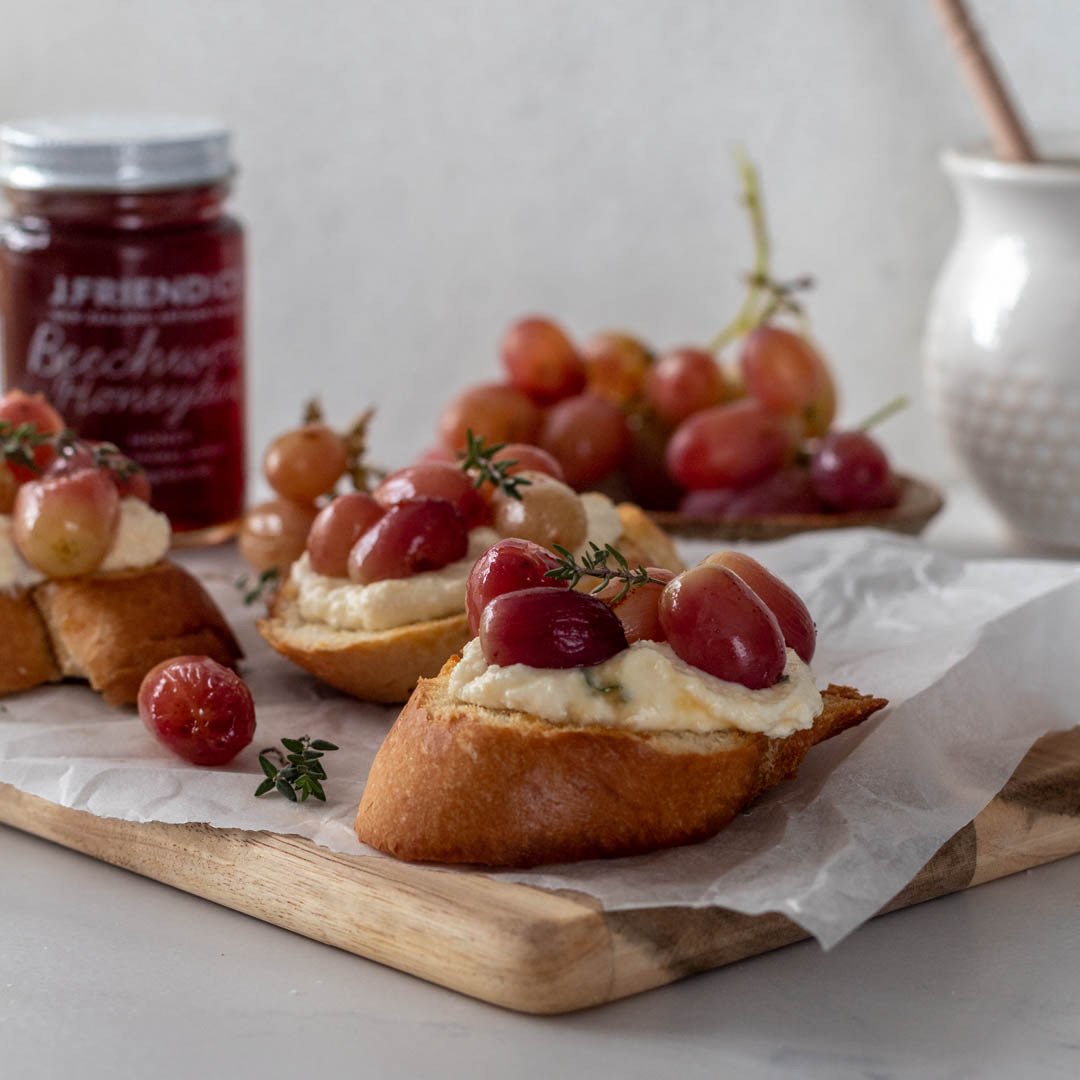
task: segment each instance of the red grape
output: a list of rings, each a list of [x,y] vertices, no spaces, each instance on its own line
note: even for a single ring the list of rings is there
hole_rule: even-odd
[[[612,608],[622,624],[627,640],[631,644],[640,640],[661,641],[665,640],[659,617],[659,603],[666,584],[676,577],[674,573],[663,568],[647,567],[648,575],[661,583],[651,582],[632,588],[619,600],[612,604]],[[601,599],[610,602],[621,590],[624,583],[616,580],[609,583],[596,595]]]
[[[812,618],[804,602],[787,584],[771,573],[759,562],[748,555],[734,551],[720,551],[709,556],[703,561],[707,565],[724,567],[738,575],[768,607],[776,619],[787,646],[793,649],[805,663],[810,663],[816,647],[816,629]]]
[[[487,604],[497,596],[513,591],[542,586],[566,588],[569,583],[545,577],[547,572],[558,565],[558,559],[548,550],[532,542],[517,538],[508,538],[499,541],[480,557],[474,565],[468,579],[466,598],[466,608],[471,629],[474,635],[478,633],[482,614]]]
[[[238,540],[239,553],[254,568],[261,571],[275,567],[282,573],[304,552],[308,536],[316,514],[314,507],[282,498],[278,498],[255,506],[247,512],[241,525]]]
[[[347,576],[349,554],[361,536],[383,516],[385,509],[371,495],[361,492],[351,492],[336,497],[316,515],[306,539],[306,545],[311,567],[316,573],[343,578]]]
[[[466,449],[468,430],[489,444],[504,442],[534,442],[540,427],[541,411],[525,394],[511,386],[491,383],[479,385],[466,390],[451,402],[441,414],[438,427],[441,444],[447,451],[454,452]]]
[[[665,423],[675,426],[691,415],[721,403],[727,396],[724,378],[712,355],[703,349],[685,347],[672,350],[662,356],[658,362],[649,369],[644,386],[645,399]]]
[[[25,425],[33,425],[36,434],[56,434],[66,427],[63,419],[41,394],[29,395],[14,387],[0,396],[0,422],[5,422],[16,428]],[[36,477],[50,465],[57,453],[52,442],[39,444],[32,452],[35,468],[8,462],[7,466],[18,484]]]
[[[238,675],[207,656],[187,655],[164,661],[149,671],[143,679],[138,692],[138,712],[146,728],[169,749],[193,764],[209,766],[226,764],[252,741],[256,725],[253,701],[249,689]]]
[[[550,320],[538,317],[522,318],[512,324],[503,335],[500,347],[501,356],[511,384],[539,405],[547,405],[579,393],[585,386],[585,372],[582,362],[570,340],[563,330]]]
[[[552,407],[545,416],[539,439],[540,446],[553,455],[562,467],[568,485],[579,491],[589,488],[621,464],[629,448],[630,436],[625,414],[616,404],[591,394],[584,394],[561,401]]]
[[[722,517],[727,515],[731,503],[739,494],[738,489],[726,488],[702,489],[685,493],[679,504],[679,511],[685,514],[704,517]]]
[[[831,432],[823,438],[812,458],[811,471],[814,486],[819,496],[833,508],[843,511],[881,509],[895,506],[899,499],[899,485],[882,448],[867,433],[860,431]]]
[[[374,499],[386,509],[407,499],[428,496],[447,500],[458,508],[470,529],[486,522],[490,517],[490,508],[471,478],[458,467],[445,463],[430,462],[406,467],[385,478],[373,492]]]
[[[509,443],[492,455],[493,462],[513,461],[514,465],[506,470],[507,474],[513,476],[526,470],[542,472],[561,482],[565,482],[564,472],[558,461],[551,454],[537,446],[523,443]]]
[[[792,421],[768,410],[751,397],[691,415],[674,433],[666,451],[668,469],[676,481],[691,490],[729,487],[746,487],[780,467],[793,451],[797,437]]]
[[[671,432],[652,416],[634,413],[627,417],[631,435],[630,447],[623,467],[632,500],[649,509],[672,510],[678,506],[682,491],[669,474],[665,462],[665,449]]]
[[[800,417],[817,432],[827,430],[835,411],[835,396],[831,377],[823,359],[806,338],[782,328],[765,324],[750,332],[745,339],[740,357],[740,366],[748,391],[768,408],[779,413]]]
[[[605,332],[593,336],[581,350],[585,367],[587,388],[590,393],[624,406],[642,392],[646,376],[653,359],[649,350],[631,336],[616,332]]]
[[[370,528],[358,540],[351,551],[348,562],[348,576],[354,583],[366,584],[385,579],[407,577],[417,573],[436,570],[464,558],[468,550],[468,529],[464,518],[453,504],[443,499],[428,497],[420,497],[395,504]]]
[[[776,618],[765,604],[741,578],[726,568],[702,564],[681,574],[665,587],[660,603],[660,621],[667,641],[682,660],[723,680],[739,683],[751,689],[761,689],[773,685],[783,672],[786,662],[784,639]]]
[[[793,464],[784,467],[762,480],[732,495],[726,513],[733,517],[749,517],[765,514],[810,514],[821,513],[826,509],[814,487],[809,469],[805,465]]]
[[[423,464],[431,462],[442,462],[454,465],[459,461],[456,453],[447,449],[440,444],[426,448],[415,460],[415,464]]]
[[[570,487],[543,473],[525,471],[520,476],[530,481],[517,489],[517,497],[511,496],[501,490],[495,492],[492,498],[493,522],[495,529],[503,536],[516,536],[552,549],[555,543],[574,551],[587,540],[588,519],[581,499]]]
[[[106,472],[116,487],[120,497],[135,497],[150,503],[151,487],[148,479],[141,467],[111,444],[98,441],[77,440],[52,462],[47,471],[49,476],[90,468],[99,468]]]
[[[103,469],[81,469],[25,482],[17,491],[13,512],[13,533],[16,544],[23,555],[37,569],[51,577],[68,577],[91,573],[100,565],[112,544],[119,518],[119,496],[115,486]]]
[[[595,597],[583,593],[541,586],[503,593],[487,603],[481,618],[479,636],[483,653],[489,664],[504,666],[519,663],[536,668],[566,668],[596,665],[610,658],[628,646],[621,622],[608,606]]]
[[[301,503],[313,503],[321,495],[331,491],[347,467],[347,450],[341,437],[324,423],[313,422],[278,436],[269,446],[264,457],[263,470],[269,484],[279,495]]]

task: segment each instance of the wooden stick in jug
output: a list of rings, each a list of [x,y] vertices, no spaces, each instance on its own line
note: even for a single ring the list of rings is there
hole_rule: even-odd
[[[1033,145],[1001,79],[982,43],[962,0],[932,0],[948,33],[949,39],[979,106],[990,128],[994,151],[997,157],[1007,161],[1032,162],[1038,160]]]

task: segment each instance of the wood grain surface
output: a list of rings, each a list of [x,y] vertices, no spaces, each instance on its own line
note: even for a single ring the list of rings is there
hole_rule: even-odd
[[[478,873],[446,872],[386,859],[333,853],[299,837],[213,828],[197,824],[132,823],[65,808],[0,784],[0,821],[15,827],[306,936],[499,1005],[533,1013],[560,1013],[611,1001],[805,938],[804,930],[781,915],[744,916],[725,909],[657,908],[604,912],[592,897],[494,881]],[[901,908],[1080,852],[1080,728],[1044,737],[1032,749],[1001,793],[969,824],[944,845],[922,871],[883,911]]]

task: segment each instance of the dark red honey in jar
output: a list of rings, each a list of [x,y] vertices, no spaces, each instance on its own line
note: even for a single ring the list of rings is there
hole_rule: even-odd
[[[155,507],[169,515],[175,531],[215,537],[242,513],[244,497],[244,276],[242,227],[223,211],[232,172],[228,132],[214,122],[179,117],[120,114],[61,117],[0,125],[0,179],[10,212],[0,228],[0,298],[4,385],[44,394],[74,430],[86,438],[111,440],[147,470]]]

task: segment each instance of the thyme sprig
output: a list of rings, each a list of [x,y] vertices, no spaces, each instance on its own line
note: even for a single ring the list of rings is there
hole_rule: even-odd
[[[559,565],[547,572],[545,576],[556,580],[569,582],[571,588],[576,587],[584,577],[598,578],[600,582],[590,591],[598,594],[610,581],[623,581],[623,586],[620,592],[610,600],[612,604],[618,603],[631,589],[647,584],[667,584],[663,580],[650,576],[647,569],[642,565],[632,568],[623,554],[611,544],[602,546],[590,541],[588,550],[583,554],[579,563],[572,552],[558,544],[552,546],[559,557]],[[609,561],[613,561],[615,566],[608,566]]]
[[[508,444],[504,443],[486,444],[483,437],[476,437],[470,428],[466,433],[467,443],[465,454],[460,464],[461,469],[467,473],[475,473],[475,487],[480,488],[486,481],[512,498],[522,501],[522,495],[518,488],[532,484],[528,478],[518,475],[508,475],[509,470],[519,463],[513,459],[494,461],[494,456]]]
[[[289,753],[285,754],[275,747],[270,747],[261,752],[258,759],[265,777],[253,794],[258,798],[274,789],[290,801],[306,801],[309,796],[325,802],[326,798],[321,782],[327,778],[321,759],[325,752],[335,751],[339,749],[336,745],[321,739],[313,740],[305,734],[298,739],[282,738],[281,743]],[[270,760],[271,755],[277,759],[278,765]]]
[[[234,581],[234,586],[243,594],[243,603],[248,606],[264,598],[267,593],[273,593],[279,583],[280,573],[279,568],[275,566],[263,570],[254,581],[246,574],[241,576]]]
[[[35,472],[42,472],[41,467],[35,462],[34,449],[57,438],[54,433],[40,433],[33,422],[14,425],[7,421],[0,421],[0,461],[23,466]]]

